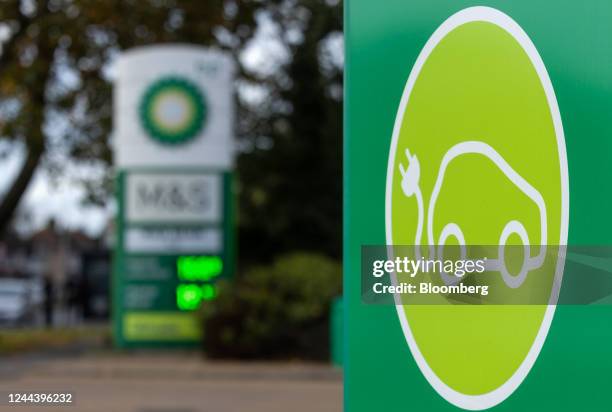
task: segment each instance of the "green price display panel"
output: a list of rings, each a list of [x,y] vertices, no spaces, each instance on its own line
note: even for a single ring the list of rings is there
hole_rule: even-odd
[[[203,331],[197,316],[198,308],[217,298],[217,281],[233,276],[233,243],[230,174],[214,174],[203,172],[163,172],[151,171],[120,174],[118,181],[120,205],[117,242],[114,258],[113,289],[113,318],[115,342],[120,347],[180,346],[197,344]]]
[[[213,299],[216,293],[214,284],[223,274],[223,259],[219,256],[127,256],[123,258],[124,269],[123,280],[122,307],[129,311],[170,310],[177,310],[187,311],[197,309],[202,302]]]

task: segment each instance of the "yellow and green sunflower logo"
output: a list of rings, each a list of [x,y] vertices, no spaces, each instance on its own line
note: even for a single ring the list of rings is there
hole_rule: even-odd
[[[204,126],[207,114],[206,99],[197,86],[190,81],[181,77],[169,76],[160,79],[155,82],[146,90],[141,99],[139,110],[142,126],[152,138],[164,144],[178,144],[186,142],[197,136]]]

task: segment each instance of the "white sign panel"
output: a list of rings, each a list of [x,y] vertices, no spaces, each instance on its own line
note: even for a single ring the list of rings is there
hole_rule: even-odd
[[[225,170],[232,168],[234,151],[232,125],[234,121],[233,87],[234,69],[233,60],[224,52],[186,45],[146,46],[130,50],[119,58],[117,66],[117,78],[114,90],[114,142],[115,162],[119,170],[141,166],[191,166],[216,168]]]
[[[222,221],[223,197],[222,179],[220,174],[168,173],[130,173],[126,179],[126,223],[184,223],[188,222],[207,223],[218,223]]]
[[[139,253],[173,254],[180,253],[219,253],[222,249],[223,238],[220,229],[214,228],[201,228],[197,229],[183,228],[127,228],[125,239],[127,252]]]

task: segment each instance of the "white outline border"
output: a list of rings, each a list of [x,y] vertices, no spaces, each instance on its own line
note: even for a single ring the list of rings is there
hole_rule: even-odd
[[[553,87],[543,62],[532,41],[519,25],[509,16],[494,8],[477,6],[464,9],[452,15],[439,26],[428,40],[419,55],[408,78],[396,116],[388,162],[386,189],[386,230],[387,244],[392,246],[391,209],[392,185],[396,152],[402,120],[411,92],[423,66],[431,53],[442,39],[454,29],[466,23],[477,21],[493,23],[512,35],[524,49],[531,61],[539,77],[546,95],[556,134],[560,167],[561,189],[561,216],[559,245],[567,245],[569,213],[569,180],[565,140],[560,113]],[[427,380],[442,397],[455,406],[470,410],[480,410],[492,407],[502,402],[514,392],[526,377],[541,351],[554,316],[556,305],[552,304],[548,305],[538,333],[531,348],[520,366],[506,382],[496,389],[488,393],[480,395],[466,395],[451,388],[435,375],[420,351],[414,338],[403,309],[403,305],[396,304],[399,319],[408,345],[419,368]],[[549,303],[556,303],[564,270],[564,256],[560,254],[557,263],[554,286]]]

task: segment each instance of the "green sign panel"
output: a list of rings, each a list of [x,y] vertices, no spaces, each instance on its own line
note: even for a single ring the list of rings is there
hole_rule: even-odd
[[[118,346],[125,347],[187,345],[198,343],[203,328],[198,322],[197,309],[216,298],[216,281],[233,275],[233,230],[231,186],[232,173],[212,173],[204,171],[174,172],[151,170],[121,172],[118,178],[119,203],[117,233],[113,279],[113,309],[114,333]]]
[[[566,263],[560,254],[545,254],[545,245],[607,244],[612,223],[607,217],[612,191],[601,190],[600,184],[612,177],[606,136],[612,132],[612,96],[605,95],[612,84],[609,19],[612,7],[600,5],[596,14],[591,8],[549,1],[534,3],[487,2],[487,6],[471,7],[470,2],[422,1],[376,3],[350,0],[346,6],[346,53],[347,57],[345,175],[345,320],[347,343],[345,357],[345,405],[347,411],[438,411],[495,409],[502,411],[533,410],[543,411],[608,410],[612,404],[606,392],[607,375],[612,369],[612,309],[608,306],[518,305],[370,304],[362,299],[362,247],[369,245],[414,245],[415,257],[442,255],[445,245],[500,245],[496,275],[508,290],[528,291],[544,287],[557,294]],[[511,272],[504,264],[503,245],[518,244],[525,250],[524,264]],[[537,270],[550,275],[537,278]]]

